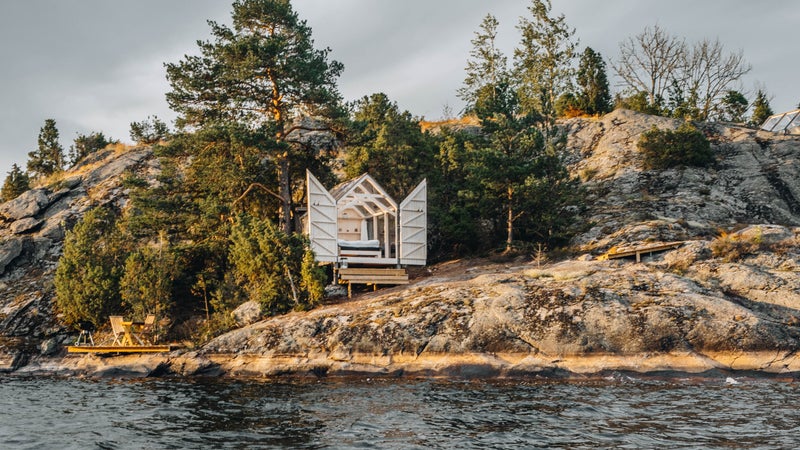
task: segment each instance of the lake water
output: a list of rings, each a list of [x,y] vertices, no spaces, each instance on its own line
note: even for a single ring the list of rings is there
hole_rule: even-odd
[[[309,381],[280,381],[201,379],[97,380],[0,377],[0,448],[60,449],[263,448],[555,448],[797,448],[800,440],[800,384],[787,380],[704,378],[638,379],[619,374],[603,379],[580,381],[547,380],[495,381],[381,380],[360,379]]]

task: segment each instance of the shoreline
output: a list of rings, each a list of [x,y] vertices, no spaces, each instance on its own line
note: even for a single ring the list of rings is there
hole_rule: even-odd
[[[791,351],[642,353],[629,355],[607,354],[567,355],[554,358],[544,358],[539,355],[511,353],[481,353],[379,356],[357,353],[342,359],[330,354],[302,355],[208,354],[178,351],[163,354],[116,355],[69,355],[61,357],[36,357],[16,370],[5,373],[11,376],[56,376],[86,378],[181,378],[202,377],[236,379],[266,378],[283,379],[343,379],[364,377],[379,378],[418,378],[464,380],[543,379],[588,379],[605,377],[611,374],[629,374],[640,377],[681,378],[687,377],[716,378],[735,376],[800,379],[800,359]]]

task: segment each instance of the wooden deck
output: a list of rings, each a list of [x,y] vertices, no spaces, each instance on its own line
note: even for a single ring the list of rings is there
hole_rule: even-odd
[[[85,346],[67,346],[67,353],[158,353],[171,351],[172,347],[169,345],[154,345],[132,346],[121,346],[117,345],[107,346]]]
[[[598,258],[604,260],[616,259],[634,256],[636,257],[636,262],[641,262],[641,254],[650,254],[677,248],[684,244],[684,241],[678,241],[674,242],[664,243],[650,245],[646,245],[630,248],[615,249]]]
[[[338,271],[338,280],[339,284],[348,284],[348,296],[352,296],[352,284],[360,284],[371,285],[377,288],[378,285],[394,285],[409,284],[409,279],[406,269],[381,268],[340,268]]]

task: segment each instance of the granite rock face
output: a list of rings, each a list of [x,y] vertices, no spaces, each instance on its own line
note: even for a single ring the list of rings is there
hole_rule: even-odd
[[[0,216],[4,217],[6,220],[13,221],[34,216],[36,215],[50,204],[50,199],[48,190],[44,189],[33,189],[23,193],[16,198],[0,205]]]
[[[507,376],[536,374],[597,373],[607,370],[706,372],[710,371],[749,370],[773,373],[800,373],[800,270],[800,138],[707,123],[699,126],[712,143],[717,162],[709,169],[683,168],[660,171],[645,170],[635,142],[650,127],[678,128],[679,121],[619,110],[600,118],[579,118],[566,121],[569,169],[582,179],[589,194],[586,221],[592,225],[574,239],[575,256],[550,264],[522,261],[500,264],[484,260],[451,262],[429,268],[426,275],[415,278],[410,285],[361,294],[353,300],[340,299],[308,312],[296,312],[254,323],[244,307],[239,313],[240,328],[220,336],[195,351],[163,355],[105,359],[49,357],[57,344],[75,335],[59,326],[52,310],[52,278],[65,233],[86,210],[101,202],[124,208],[127,201],[120,175],[129,169],[150,180],[159,168],[149,149],[95,155],[57,185],[42,187],[14,204],[0,207],[0,306],[0,370],[146,376],[169,373],[192,375],[380,375]],[[642,259],[602,259],[606,251],[680,241],[678,248],[643,254]],[[308,123],[297,137],[325,146],[336,144]]]
[[[254,324],[215,339],[201,351],[206,355],[238,355],[234,358],[216,357],[228,373],[256,374],[301,373],[410,373],[459,374],[466,370],[489,375],[544,371],[597,372],[605,369],[706,371],[739,369],[771,372],[800,371],[800,361],[793,356],[800,345],[800,298],[798,231],[800,220],[800,138],[705,123],[699,127],[712,143],[717,162],[710,169],[682,168],[659,171],[645,170],[636,144],[641,134],[655,126],[662,129],[678,128],[680,121],[619,110],[600,118],[571,119],[563,124],[568,134],[568,164],[573,174],[581,178],[589,193],[587,220],[593,226],[574,239],[574,246],[584,254],[543,268],[529,264],[512,267],[481,265],[420,280],[411,287],[301,314],[292,314]],[[643,261],[596,259],[609,250],[685,240],[679,248],[646,256]]]
[[[67,172],[63,179],[55,181],[50,185],[33,189],[0,206],[0,319],[0,360],[12,361],[19,366],[20,353],[54,353],[53,344],[64,342],[73,330],[66,330],[57,322],[53,308],[53,280],[57,263],[61,253],[65,234],[89,209],[102,204],[124,205],[127,197],[122,182],[123,175],[132,171],[149,178],[158,170],[158,162],[152,155],[152,149],[140,147],[123,151],[110,149],[98,151],[71,172]]]
[[[467,262],[402,289],[300,314],[296,313],[260,322],[218,337],[203,348],[204,355],[234,354],[238,357],[219,362],[230,373],[254,375],[274,375],[285,372],[341,374],[349,371],[378,374],[413,373],[456,375],[479,359],[488,365],[477,371],[486,375],[536,373],[543,370],[594,372],[610,369],[643,370],[683,370],[699,372],[710,370],[758,370],[775,373],[800,370],[800,359],[794,355],[800,344],[800,293],[798,229],[771,228],[786,238],[769,243],[759,242],[759,249],[730,262],[718,251],[716,241],[694,240],[679,248],[647,257],[640,264],[630,260],[600,261],[569,260],[550,265],[471,265]],[[731,237],[739,242],[753,242],[746,232]],[[661,364],[641,355],[666,358]],[[587,367],[587,359],[598,359]]]
[[[741,224],[770,224],[800,226],[800,137],[713,124],[701,124],[699,128],[711,142],[717,162],[710,168],[678,168],[666,170],[644,170],[642,158],[636,145],[640,135],[654,126],[661,129],[673,129],[680,125],[678,120],[646,115],[626,110],[617,110],[598,119],[592,118],[571,119],[564,124],[568,134],[569,162],[571,171],[583,180],[589,193],[588,219],[595,226],[575,240],[585,250],[603,252],[612,246],[647,241],[668,241],[699,237],[707,238]]]

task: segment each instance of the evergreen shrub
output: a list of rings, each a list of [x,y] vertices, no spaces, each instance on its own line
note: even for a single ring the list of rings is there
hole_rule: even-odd
[[[644,154],[645,166],[649,169],[663,169],[688,166],[707,167],[713,163],[714,157],[709,142],[702,133],[689,123],[685,123],[675,130],[661,130],[654,126],[652,129],[642,134],[637,144],[638,148]]]

